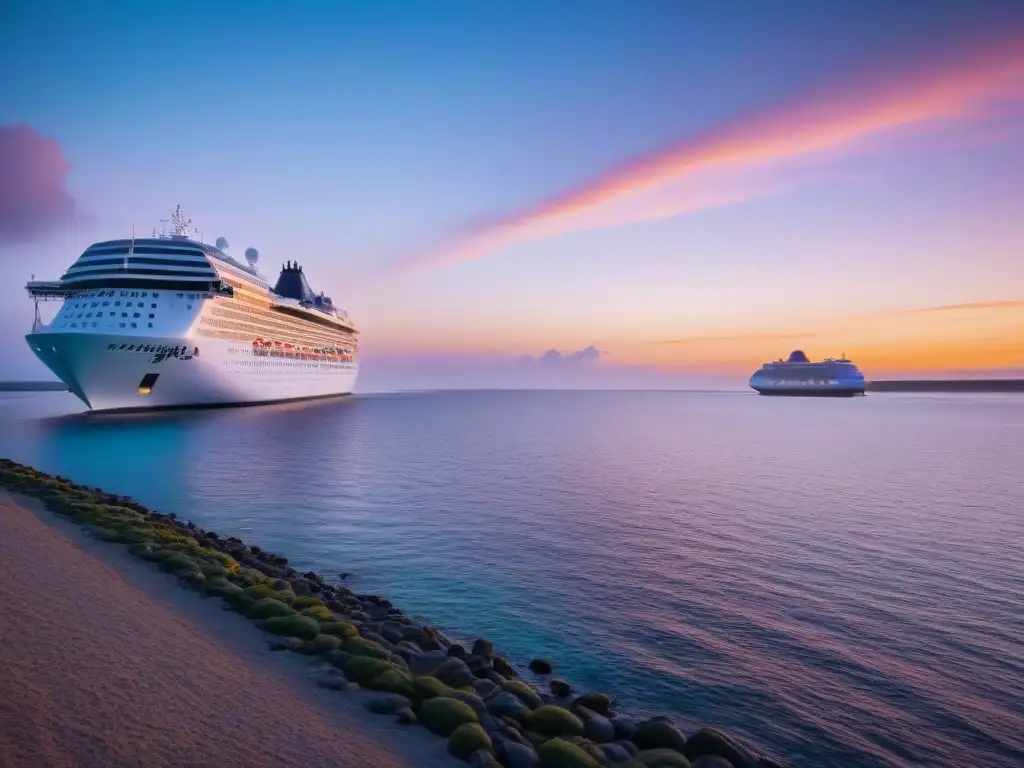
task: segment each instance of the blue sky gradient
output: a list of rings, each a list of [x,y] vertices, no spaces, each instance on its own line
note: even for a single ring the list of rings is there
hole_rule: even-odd
[[[58,142],[72,168],[66,183],[80,210],[73,223],[25,242],[0,245],[4,274],[0,336],[19,375],[44,376],[19,335],[32,318],[22,287],[30,272],[54,277],[92,241],[146,231],[180,202],[210,240],[224,234],[237,252],[256,246],[268,276],[286,259],[300,259],[313,283],[350,309],[362,326],[367,375],[376,356],[410,382],[434,361],[447,373],[465,363],[467,379],[521,355],[596,346],[606,353],[587,376],[618,366],[615,382],[741,379],[752,365],[788,352],[790,341],[756,336],[871,326],[855,319],[901,309],[1021,299],[1024,277],[1021,211],[1024,143],[1020,94],[1015,92],[982,118],[934,126],[860,152],[746,175],[742,180],[699,179],[692,193],[714,197],[720,184],[726,202],[668,218],[511,243],[472,260],[411,273],[381,271],[390,260],[583,184],[614,166],[759,109],[770,109],[812,92],[843,94],[843,83],[887,76],[966,47],[1024,50],[1024,3],[855,3],[569,2],[471,3],[81,3],[16,1],[3,4],[0,68],[15,75],[0,102],[0,125],[23,123]],[[949,318],[928,329],[902,329],[909,351],[884,353],[887,332],[836,331],[810,351],[822,356],[849,342],[880,370],[938,370],[1012,369],[1018,351],[1006,331],[1023,313],[989,318]],[[981,338],[1003,350],[982,358],[963,351]],[[708,336],[738,338],[738,343],[664,345]],[[958,347],[928,346],[951,330],[965,341]]]

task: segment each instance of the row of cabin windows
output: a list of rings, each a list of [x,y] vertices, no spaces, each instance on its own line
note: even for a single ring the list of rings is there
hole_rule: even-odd
[[[81,322],[81,328],[89,328],[89,323],[85,322]],[[72,322],[69,327],[76,328],[80,325],[76,322]],[[137,328],[138,326],[136,322],[130,322],[130,328]],[[126,323],[120,321],[119,326],[121,328],[126,328]],[[93,328],[97,327],[98,323],[94,321],[90,324]],[[153,328],[153,323],[151,322],[147,323],[148,328]]]
[[[119,296],[133,298],[149,298],[151,293],[153,299],[159,299],[159,292],[139,291],[125,291],[105,290],[103,291],[94,291],[78,294],[73,297],[76,301],[72,304],[65,306],[63,313],[58,319],[63,319],[67,326],[67,320],[89,318],[93,318],[94,312],[79,312],[75,314],[73,310],[110,306],[111,301],[83,301],[87,299]],[[185,298],[192,300],[200,298],[202,294],[194,293],[177,293],[177,299]],[[120,322],[119,327],[123,328],[128,327],[137,328],[138,324],[134,322]],[[155,316],[151,311],[148,315],[149,321],[146,326],[152,329]],[[126,309],[132,307],[133,301],[123,301]],[[145,302],[138,301],[134,304],[138,308],[144,308]],[[122,300],[115,300],[112,305],[119,308],[122,304]],[[99,318],[104,317],[104,311],[97,311],[94,316]],[[141,318],[141,312],[133,312],[132,317],[136,319]],[[109,311],[109,317],[117,317],[117,311]],[[79,327],[79,322],[71,322],[70,327],[75,328]],[[121,318],[127,318],[129,314],[125,311],[121,311]],[[154,302],[150,304],[150,309],[156,309],[158,304]],[[81,327],[85,328],[90,327],[90,323],[82,322]],[[97,327],[98,323],[92,320],[91,327]],[[186,309],[192,309],[193,305],[189,302]]]
[[[121,298],[147,298],[151,292],[153,300],[159,298],[159,292],[112,290],[103,290],[101,291],[92,291],[78,294],[74,294],[71,298],[75,300],[121,296]],[[180,299],[185,298],[192,300],[200,298],[202,293],[177,293],[176,297]]]

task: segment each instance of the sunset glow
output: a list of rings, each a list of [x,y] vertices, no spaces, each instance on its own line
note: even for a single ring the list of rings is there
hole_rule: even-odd
[[[13,183],[0,199],[0,315],[16,376],[45,376],[23,338],[33,319],[23,288],[29,277],[56,278],[93,242],[147,232],[180,203],[209,243],[224,235],[235,258],[256,247],[264,275],[272,285],[283,262],[299,258],[314,292],[323,291],[360,326],[361,382],[389,370],[384,387],[457,386],[685,387],[709,377],[744,385],[756,366],[800,348],[815,358],[847,353],[869,377],[1024,375],[1024,5],[984,1],[923,9],[881,1],[752,10],[741,19],[724,5],[639,4],[595,14],[589,3],[567,0],[541,10],[495,4],[469,9],[324,8],[316,23],[281,6],[244,16],[219,5],[185,4],[200,36],[183,38],[152,12],[49,14],[27,3],[1,32],[4,69],[21,73],[0,106],[0,159]],[[216,39],[216,67],[205,64]]]

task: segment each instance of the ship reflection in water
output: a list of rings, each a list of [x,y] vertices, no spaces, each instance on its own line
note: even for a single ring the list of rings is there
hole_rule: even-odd
[[[811,362],[803,351],[797,350],[791,353],[788,359],[766,363],[754,373],[750,380],[750,386],[762,395],[847,397],[865,394],[865,378],[856,365],[845,357],[826,359],[820,362]]]

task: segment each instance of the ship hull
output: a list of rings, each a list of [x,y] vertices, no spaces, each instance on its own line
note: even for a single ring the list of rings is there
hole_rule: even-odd
[[[170,337],[69,332],[46,331],[27,335],[26,340],[39,359],[93,411],[235,406],[344,395],[352,393],[358,376],[358,364],[255,354],[252,344],[212,338]]]
[[[835,389],[816,389],[808,387],[792,388],[763,388],[753,387],[759,394],[769,396],[808,397],[820,397],[847,398],[866,394],[864,388]]]

